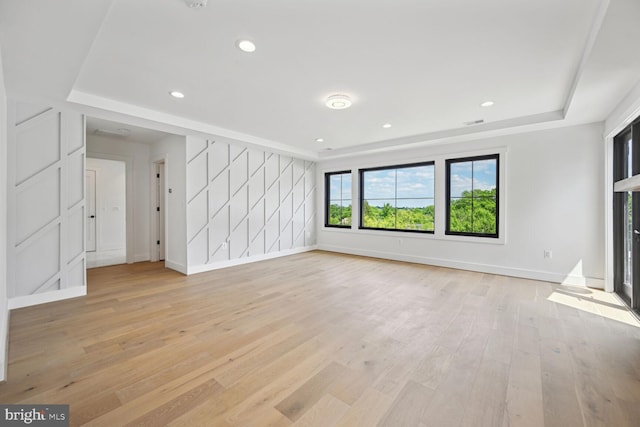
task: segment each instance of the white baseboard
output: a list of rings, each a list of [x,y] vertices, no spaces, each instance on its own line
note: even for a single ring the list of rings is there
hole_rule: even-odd
[[[8,305],[9,310],[31,306],[51,302],[68,299],[87,295],[87,290],[86,286],[78,286],[76,287],[68,288],[59,290],[18,297],[9,298]]]
[[[133,256],[133,263],[149,261],[150,260],[150,256],[147,252],[147,254],[137,254]]]
[[[567,285],[588,287],[600,289],[604,289],[604,279],[587,277],[575,275],[564,275],[559,273],[524,269],[494,265],[466,262],[447,259],[415,256],[395,253],[334,246],[334,245],[320,245],[317,249],[333,252],[341,253],[408,262],[477,272],[494,274],[514,277],[558,283]]]
[[[266,254],[224,261],[208,264],[193,266],[189,266],[186,274],[190,275],[204,272],[256,262],[282,257],[306,252],[318,249],[316,245],[308,246]]]
[[[170,260],[165,260],[165,267],[179,272],[183,274],[187,275],[187,268],[184,264],[175,262]]]

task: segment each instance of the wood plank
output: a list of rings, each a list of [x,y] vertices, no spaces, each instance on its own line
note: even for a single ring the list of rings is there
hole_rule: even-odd
[[[489,427],[496,426],[501,424],[504,416],[508,382],[509,366],[510,365],[488,358],[482,360],[477,374],[471,390],[471,395],[466,407],[465,413],[461,426],[484,426]]]
[[[343,417],[337,424],[338,427],[367,427],[375,425],[384,415],[392,403],[392,399],[372,388],[369,388],[364,391],[359,399],[354,403]]]
[[[299,419],[295,423],[291,424],[296,427],[333,427],[344,415],[348,410],[350,406],[329,394],[325,395],[315,404]]]
[[[508,390],[507,391],[506,402],[505,425],[515,427],[535,427],[544,425],[544,418],[540,355],[523,352],[518,350],[513,353],[509,370]]]
[[[317,402],[323,397],[328,388],[348,372],[347,368],[333,361],[320,372],[293,392],[285,399],[275,406],[281,413],[293,421],[297,420]]]
[[[572,425],[582,425],[582,415],[576,394],[575,381],[569,353],[567,345],[561,342],[543,339],[540,348],[544,418],[544,426],[555,427],[564,427]]]
[[[385,415],[377,425],[381,427],[412,427],[418,425],[423,416],[423,412],[433,397],[433,390],[413,381],[408,381]]]

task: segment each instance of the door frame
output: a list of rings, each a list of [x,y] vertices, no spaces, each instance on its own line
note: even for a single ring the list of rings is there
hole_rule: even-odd
[[[125,178],[126,184],[125,188],[126,194],[126,262],[130,264],[134,263],[134,222],[133,177],[133,164],[134,160],[132,156],[116,155],[91,151],[87,151],[86,157],[89,158],[120,161],[125,163]]]
[[[640,240],[634,232],[640,228],[640,193],[631,191],[631,200],[632,216],[631,229],[633,234],[631,238],[631,281],[628,285],[631,289],[631,296],[626,291],[626,259],[628,254],[626,250],[626,242],[628,242],[628,227],[626,219],[627,213],[625,207],[629,202],[629,191],[618,191],[614,191],[612,203],[613,209],[612,237],[613,243],[613,290],[628,306],[635,309],[639,308],[640,280]],[[617,134],[613,139],[613,161],[612,174],[614,183],[629,177],[640,174],[640,139],[634,135],[633,128],[638,129],[638,123],[633,123]],[[626,144],[630,139],[632,151],[630,157],[626,148]],[[630,165],[633,170],[628,170]]]
[[[604,243],[605,254],[604,265],[604,277],[605,281],[604,288],[606,292],[614,292],[614,249],[613,236],[614,226],[613,215],[614,189],[613,168],[614,158],[613,141],[615,137],[640,116],[640,97],[630,101],[628,96],[617,108],[604,123],[604,154],[604,217],[605,221],[603,233],[605,238]],[[640,96],[640,90],[636,91]]]
[[[167,154],[162,154],[151,158],[150,167],[150,199],[151,203],[150,208],[150,234],[150,262],[156,262],[160,261],[157,249],[157,241],[159,240],[158,231],[158,217],[156,214],[156,207],[158,207],[158,196],[156,184],[157,164],[164,164],[164,191],[166,192],[169,187],[169,160]],[[164,246],[165,254],[164,258],[165,266],[167,266],[169,243],[170,237],[168,227],[169,220],[168,199],[165,193],[164,202],[160,208],[164,210]]]
[[[95,247],[93,250],[89,250],[87,243],[87,239],[85,237],[85,252],[94,252],[98,251],[98,230],[97,199],[98,187],[97,183],[98,179],[98,169],[85,168],[85,199],[87,196],[87,191],[89,188],[87,176],[87,172],[93,172],[94,186],[93,184],[94,212],[94,237],[94,241]],[[90,205],[89,200],[86,200],[86,209],[85,220],[89,222],[90,209]]]

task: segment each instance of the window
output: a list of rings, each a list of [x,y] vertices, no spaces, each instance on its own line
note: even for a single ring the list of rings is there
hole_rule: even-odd
[[[498,206],[499,190],[498,186],[499,164],[499,154],[492,155],[446,160],[446,228],[445,233],[451,235],[461,235],[498,238]]]
[[[352,219],[352,180],[351,171],[344,171],[340,172],[325,173],[325,205],[326,209],[325,216],[325,226],[330,227],[351,227]]]
[[[360,170],[360,195],[361,201],[360,228],[367,229],[406,231],[434,233],[434,162],[424,163],[367,169]]]

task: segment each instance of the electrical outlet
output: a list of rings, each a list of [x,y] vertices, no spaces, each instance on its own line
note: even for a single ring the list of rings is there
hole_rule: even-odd
[[[222,249],[227,249],[228,247],[228,242],[224,241],[226,242],[222,242]]]
[[[548,249],[546,250],[544,250],[544,258],[549,259],[553,258],[552,257],[552,251]]]

